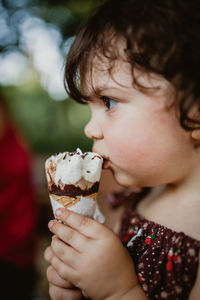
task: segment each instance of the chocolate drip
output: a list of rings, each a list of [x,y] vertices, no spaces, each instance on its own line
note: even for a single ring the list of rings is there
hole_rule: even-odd
[[[58,186],[54,184],[51,187],[50,193],[56,195],[61,196],[65,196],[74,197],[82,195],[82,196],[86,196],[94,193],[98,191],[99,186],[99,182],[95,182],[90,189],[86,190],[82,190],[81,188],[76,186],[72,184],[65,184],[63,189],[62,189]]]

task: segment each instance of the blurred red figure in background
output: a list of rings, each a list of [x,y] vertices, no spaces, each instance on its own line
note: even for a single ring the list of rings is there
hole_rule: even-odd
[[[0,277],[1,299],[22,299],[26,300],[31,299],[31,294],[34,282],[35,231],[37,220],[37,207],[35,199],[35,190],[31,173],[31,157],[30,152],[27,147],[24,140],[9,114],[8,110],[1,94],[0,97],[0,267],[1,273]]]

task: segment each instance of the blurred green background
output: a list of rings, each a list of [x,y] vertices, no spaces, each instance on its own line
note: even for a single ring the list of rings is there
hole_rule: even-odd
[[[48,0],[44,1],[34,0],[0,0],[0,92],[6,100],[12,116],[25,137],[33,153],[33,176],[37,192],[37,200],[39,208],[37,235],[38,243],[35,264],[36,264],[37,278],[34,290],[34,300],[49,300],[48,291],[48,283],[46,277],[47,264],[43,257],[44,249],[51,243],[51,235],[47,227],[48,221],[53,217],[48,194],[44,166],[45,161],[48,156],[57,152],[68,151],[74,151],[78,146],[84,151],[90,151],[92,142],[85,137],[83,130],[90,116],[89,108],[85,105],[81,105],[69,98],[64,88],[63,79],[64,66],[68,51],[78,29],[85,20],[98,1],[92,0]]]
[[[74,38],[78,29],[85,20],[98,1],[92,0],[48,0],[44,1],[34,0],[30,1],[26,0],[0,0],[0,88],[5,96],[13,116],[23,131],[26,138],[34,152],[40,156],[47,156],[55,152],[68,151],[74,151],[76,147],[80,147],[85,151],[91,149],[91,141],[84,136],[83,129],[89,118],[89,111],[87,106],[78,104],[71,100],[65,92],[63,82],[63,74],[65,61],[70,45]]]

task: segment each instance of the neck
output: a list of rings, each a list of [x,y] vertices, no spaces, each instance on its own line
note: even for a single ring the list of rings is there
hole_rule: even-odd
[[[166,187],[165,191],[169,193],[169,192],[173,192],[174,195],[175,193],[185,195],[185,196],[189,194],[198,194],[199,197],[200,193],[200,149],[198,149],[195,157],[194,162],[193,168],[192,168],[190,173],[179,181],[178,182],[166,185]]]

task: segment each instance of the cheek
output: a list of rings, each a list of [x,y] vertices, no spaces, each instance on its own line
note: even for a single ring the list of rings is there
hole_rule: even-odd
[[[131,124],[125,121],[120,123],[118,127],[112,128],[106,132],[105,140],[107,147],[109,153],[113,162],[127,168],[128,167],[134,164],[143,162],[149,155],[153,150],[153,149],[146,150],[150,147],[149,142],[153,135],[146,128],[144,123],[142,129],[139,124]],[[146,131],[144,136],[143,131]]]
[[[185,137],[182,133],[178,121],[174,119],[174,120],[164,115],[155,118],[153,115],[153,118],[133,118],[134,122],[127,118],[121,121],[118,125],[113,128],[110,126],[105,137],[106,146],[113,162],[120,167],[124,168],[131,173],[140,172],[152,173],[152,169],[158,172],[163,172],[163,169],[166,168],[170,161],[176,163],[188,153],[188,148],[184,150],[182,146],[185,139]]]

